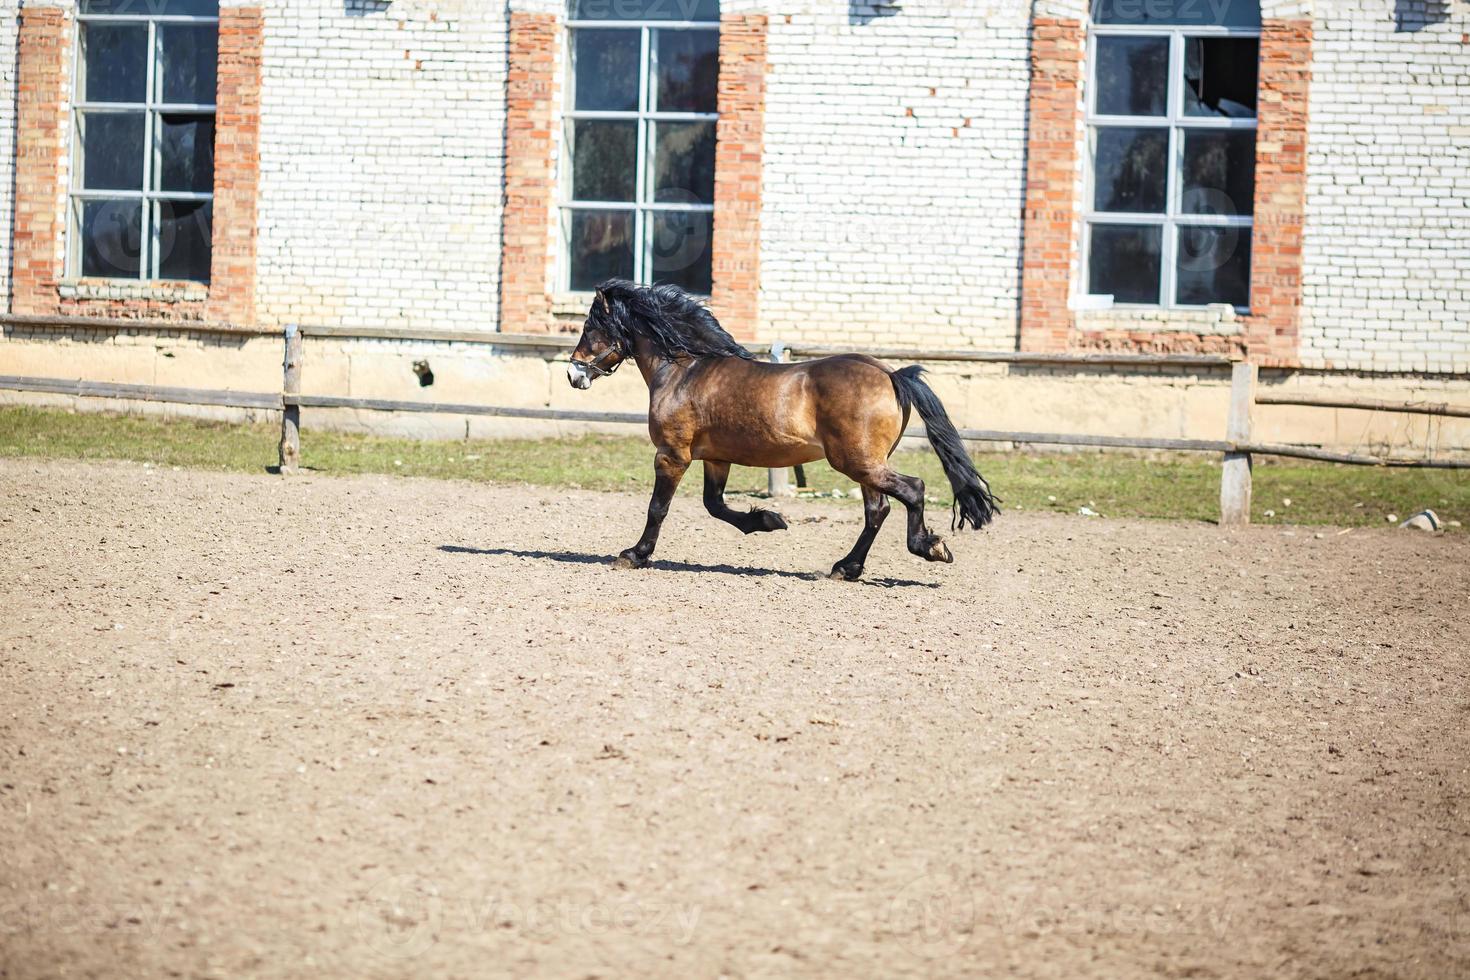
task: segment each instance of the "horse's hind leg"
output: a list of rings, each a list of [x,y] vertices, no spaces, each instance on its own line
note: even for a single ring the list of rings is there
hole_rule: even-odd
[[[865,521],[864,529],[849,554],[834,565],[831,574],[831,578],[851,581],[860,578],[870,549],[883,523],[891,509],[885,494],[873,487],[865,485],[862,489]]]
[[[780,514],[770,510],[754,509],[744,512],[734,510],[725,503],[723,495],[728,478],[731,464],[725,462],[705,461],[703,497],[704,505],[711,516],[728,523],[747,534],[765,531],[785,530],[788,526]]]
[[[924,507],[925,484],[920,478],[901,474],[888,467],[885,462],[881,469],[863,476],[859,481],[895,498],[904,505],[908,513],[907,545],[910,552],[929,561],[952,562],[953,556],[939,535],[932,532],[925,524]]]

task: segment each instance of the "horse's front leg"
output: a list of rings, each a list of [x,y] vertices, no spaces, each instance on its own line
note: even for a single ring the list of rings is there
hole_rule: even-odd
[[[705,506],[710,515],[728,523],[747,534],[766,531],[786,530],[788,526],[780,514],[774,511],[754,508],[746,512],[737,511],[727,505],[723,497],[731,466],[728,462],[705,461],[703,498]]]
[[[690,463],[689,455],[660,450],[655,458],[656,479],[644,531],[638,542],[631,548],[622,552],[614,564],[617,568],[645,568],[655,547],[660,530],[675,492]]]

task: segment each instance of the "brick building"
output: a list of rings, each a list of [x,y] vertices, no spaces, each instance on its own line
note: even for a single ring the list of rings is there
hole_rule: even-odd
[[[1243,354],[1268,366],[1461,375],[1470,371],[1470,16],[1466,0],[1096,0],[520,0],[8,0],[0,29],[0,158],[14,171],[0,178],[0,286],[12,317],[224,324],[259,333],[289,322],[528,333],[574,326],[590,283],[607,274],[680,282],[703,293],[735,334],[751,339],[1006,350],[1198,351]]]

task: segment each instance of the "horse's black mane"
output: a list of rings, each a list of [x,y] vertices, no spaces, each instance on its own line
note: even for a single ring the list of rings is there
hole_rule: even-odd
[[[633,336],[645,337],[663,359],[672,360],[681,357],[738,357],[748,359],[753,356],[721,327],[717,319],[693,296],[676,285],[640,286],[624,279],[609,279],[599,285],[589,316],[591,323],[626,351],[631,351]]]

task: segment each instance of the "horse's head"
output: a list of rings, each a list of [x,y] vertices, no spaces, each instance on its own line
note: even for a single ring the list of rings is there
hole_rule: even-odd
[[[569,383],[575,388],[585,390],[598,378],[614,373],[620,364],[631,355],[631,341],[621,319],[623,312],[621,304],[609,299],[605,283],[597,291],[588,313],[580,339],[572,354],[568,370]]]

